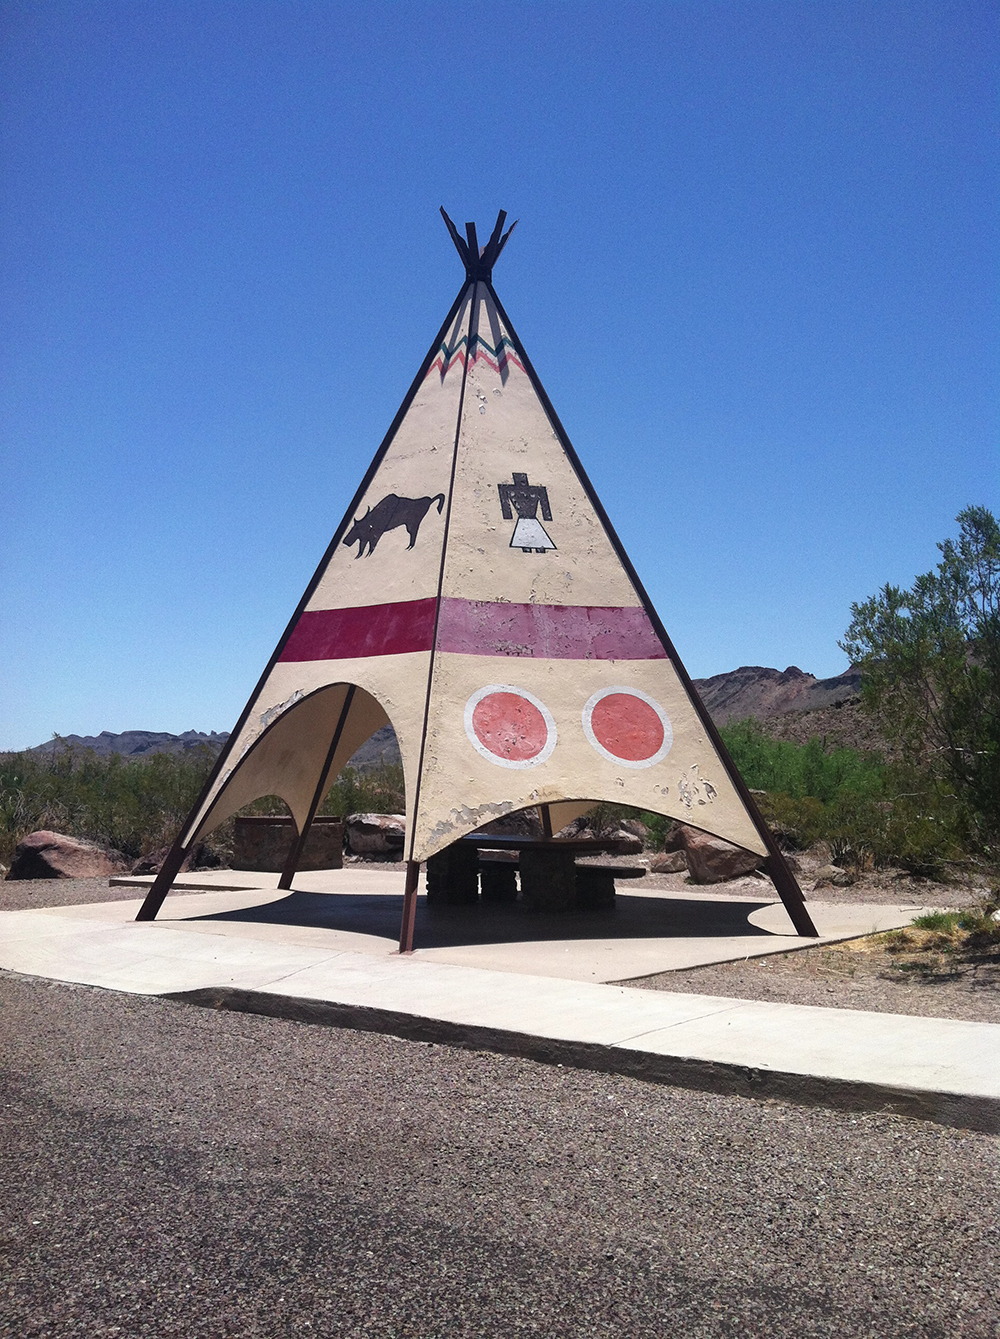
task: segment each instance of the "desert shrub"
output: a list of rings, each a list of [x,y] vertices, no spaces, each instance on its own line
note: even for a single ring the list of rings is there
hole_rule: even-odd
[[[960,858],[969,845],[963,810],[952,792],[930,772],[847,748],[824,751],[823,740],[816,738],[803,745],[770,739],[757,721],[750,719],[725,728],[722,735],[747,784],[757,791],[761,813],[784,848],[802,850],[821,840],[828,842],[834,862],[861,871],[897,865],[921,876],[940,876],[947,864]]]
[[[901,778],[888,768],[882,793],[876,796],[843,791],[826,804],[814,797],[797,798],[781,792],[757,796],[762,815],[783,848],[800,851],[819,841],[828,842],[833,862],[860,872],[894,865],[926,878],[940,876],[948,864],[962,858],[964,847],[954,808],[946,796],[936,795],[933,790],[903,791]]]
[[[196,801],[215,762],[215,754],[205,747],[178,754],[157,753],[140,759],[127,759],[115,753],[102,758],[92,751],[64,747],[45,757],[29,752],[0,754],[0,861],[9,865],[18,842],[30,831],[48,828],[114,848],[133,859],[172,842]],[[362,773],[347,767],[328,794],[320,812],[341,815],[356,811],[402,812],[405,805],[402,767],[384,763]],[[264,796],[241,808],[240,814],[287,814],[285,802],[276,796]],[[232,843],[231,819],[210,835],[209,843],[224,858]]]
[[[986,852],[1000,844],[1000,522],[984,507],[968,507],[959,514],[960,536],[938,544],[942,558],[935,569],[917,577],[908,590],[887,584],[872,598],[851,606],[852,622],[840,646],[862,671],[862,703],[905,760],[946,786],[963,809],[967,840]]]
[[[624,805],[605,802],[599,802],[584,815],[587,825],[597,837],[608,837],[619,828],[623,819],[630,818],[646,818],[638,810]]]
[[[359,812],[386,813],[405,813],[405,785],[402,764],[383,762],[362,771],[350,767],[345,768],[329,791],[320,809],[320,813],[341,816]]]
[[[889,771],[889,783],[896,779],[897,785],[887,785],[885,798],[874,802],[868,797],[842,796],[827,808],[827,837],[835,861],[861,869],[896,865],[923,877],[940,877],[949,862],[960,859],[964,850],[960,817],[951,798],[928,785],[916,785],[912,778]]]
[[[210,749],[193,749],[182,754],[156,754],[139,761],[129,761],[116,754],[100,757],[90,750],[77,750],[66,747],[47,757],[26,753],[0,755],[0,858],[9,863],[18,842],[29,832],[46,827],[114,848],[133,858],[170,841],[194,803],[215,761]]]
[[[757,720],[749,718],[723,727],[720,733],[744,780],[751,789],[783,794],[795,799],[810,797],[828,803],[844,795],[877,796],[884,790],[886,764],[879,756],[841,747],[827,751],[821,738],[813,738],[803,745],[773,739],[767,735]]]
[[[803,850],[826,838],[828,831],[827,811],[822,802],[814,797],[797,798],[783,792],[757,794],[757,803],[762,815],[781,847],[787,850]]]
[[[633,815],[638,817],[647,828],[648,836],[646,844],[649,849],[656,850],[663,850],[667,835],[674,826],[674,820],[663,815],[644,811],[640,812],[632,811]]]
[[[662,850],[667,834],[674,824],[674,820],[663,815],[641,810],[630,806],[608,802],[600,802],[587,812],[585,816],[588,827],[598,836],[607,837],[620,828],[624,819],[640,820],[647,829],[647,836],[645,842],[647,849]]]

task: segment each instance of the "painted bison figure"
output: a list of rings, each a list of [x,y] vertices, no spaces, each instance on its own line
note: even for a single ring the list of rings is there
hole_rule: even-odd
[[[433,497],[409,498],[389,494],[376,504],[374,508],[369,507],[364,516],[356,519],[343,541],[347,547],[358,541],[359,547],[357,558],[372,554],[381,537],[388,531],[401,526],[405,527],[409,535],[408,550],[414,547],[420,526],[432,503],[436,502],[438,513],[442,513],[445,497],[442,492]]]

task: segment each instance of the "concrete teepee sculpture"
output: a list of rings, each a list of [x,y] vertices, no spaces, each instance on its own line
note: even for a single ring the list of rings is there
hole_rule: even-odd
[[[555,828],[602,799],[669,815],[761,855],[799,934],[816,934],[798,888],[627,558],[492,286],[492,269],[510,236],[502,211],[487,244],[480,249],[473,223],[464,239],[441,210],[466,269],[465,282],[335,535],[141,910],[140,919],[154,918],[188,850],[218,824],[260,795],[277,794],[287,802],[299,833],[279,886],[288,888],[300,850],[325,793],[354,751],[380,726],[392,722],[402,755],[407,799],[407,894],[402,947],[410,947],[418,863],[507,812],[548,805]]]

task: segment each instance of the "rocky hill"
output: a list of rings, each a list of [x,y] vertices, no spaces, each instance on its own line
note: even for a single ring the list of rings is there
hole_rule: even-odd
[[[819,679],[792,665],[783,671],[768,667],[746,666],[694,682],[716,723],[721,725],[751,717],[759,719],[774,736],[802,742],[818,734],[832,743],[862,748],[879,748],[880,742],[857,708],[861,673],[853,667],[833,678]],[[206,746],[216,753],[228,737],[228,732],[205,733],[191,730],[181,735],[132,730],[117,734],[106,731],[97,736],[70,735],[52,740],[29,751],[47,755],[60,748],[91,749],[100,756],[116,752],[133,759],[159,752],[180,753]],[[392,726],[385,726],[374,734],[353,757],[350,764],[363,770],[382,762],[399,763],[399,754]]]
[[[830,707],[825,707],[812,711],[793,711],[766,719],[761,724],[771,738],[803,744],[816,737],[821,739],[826,750],[841,747],[852,748],[862,752],[876,752],[891,757],[896,756],[896,752],[882,736],[872,718],[862,710],[858,699],[850,699]]]
[[[881,736],[873,720],[860,706],[860,671],[853,667],[837,676],[820,680],[792,665],[783,671],[765,667],[746,666],[728,673],[694,682],[717,724],[724,725],[752,717],[757,719],[770,737],[801,744],[818,737],[827,749],[843,747],[892,755],[892,750]]]
[[[717,725],[752,717],[765,721],[794,712],[809,712],[837,706],[858,698],[860,691],[860,671],[852,667],[838,676],[820,680],[792,665],[783,671],[759,666],[745,666],[733,671],[693,681]]]

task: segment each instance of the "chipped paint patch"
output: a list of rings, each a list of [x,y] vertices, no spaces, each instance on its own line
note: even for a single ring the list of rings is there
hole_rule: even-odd
[[[710,805],[717,797],[717,789],[709,779],[699,775],[699,764],[693,764],[689,770],[690,775],[686,777],[682,775],[678,781],[678,792],[679,800],[689,812],[697,805],[701,806]]]
[[[259,718],[260,733],[267,729],[269,725],[289,708],[304,697],[302,689],[296,689],[286,700],[269,708]]]
[[[292,706],[304,698],[305,694],[302,689],[296,689],[286,700],[271,707],[261,714],[256,728],[245,734],[241,748],[231,765],[221,773],[214,788],[214,794],[216,798],[229,779],[238,768],[244,759],[270,725]]]
[[[439,820],[430,831],[427,847],[428,856],[465,834],[475,831],[487,823],[503,817],[524,807],[514,802],[504,802],[483,804],[474,808],[463,806],[452,808],[447,818]]]

